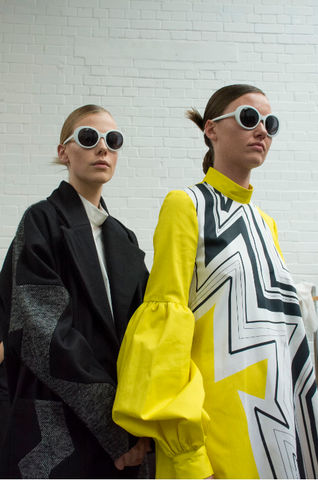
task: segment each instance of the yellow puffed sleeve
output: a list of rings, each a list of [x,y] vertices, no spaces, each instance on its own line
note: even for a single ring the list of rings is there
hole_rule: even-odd
[[[273,238],[275,246],[283,261],[285,262],[284,259],[279,243],[278,238],[278,232],[276,223],[273,218],[268,215],[262,211],[262,210],[257,207],[258,211],[269,227],[271,231]]]
[[[201,373],[191,358],[191,352],[194,330],[194,317],[188,306],[188,296],[194,269],[198,238],[198,226],[195,208],[189,196],[184,191],[173,191],[168,194],[163,204],[154,237],[154,261],[147,287],[144,302],[135,313],[129,323],[121,348],[118,361],[118,387],[113,410],[114,421],[131,433],[139,437],[143,436],[154,437],[156,444],[157,465],[156,478],[205,478],[212,474],[212,470],[205,446],[205,433],[209,417],[203,409],[204,391]]]

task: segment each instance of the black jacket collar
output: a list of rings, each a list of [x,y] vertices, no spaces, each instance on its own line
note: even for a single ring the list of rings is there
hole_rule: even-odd
[[[138,247],[134,234],[110,215],[103,224],[102,229],[106,256],[107,268],[111,291],[114,319],[111,313],[106,293],[90,223],[87,216],[83,205],[75,189],[64,180],[48,199],[58,211],[66,225],[61,227],[71,257],[79,274],[79,279],[84,285],[92,301],[92,305],[105,323],[116,341],[121,341],[131,312],[131,306],[136,289],[140,283],[145,283],[146,273],[146,268],[144,264],[144,253]],[[104,200],[101,198],[102,206],[107,210]]]

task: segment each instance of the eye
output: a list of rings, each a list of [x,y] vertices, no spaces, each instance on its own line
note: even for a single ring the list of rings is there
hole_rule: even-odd
[[[243,125],[248,128],[252,128],[256,126],[258,122],[259,118],[258,112],[252,108],[245,108],[241,111],[240,115],[240,119]]]
[[[90,128],[82,128],[78,134],[78,139],[81,144],[82,145],[86,147],[90,147],[94,146],[97,142],[98,138],[98,135],[96,131]]]
[[[106,136],[106,141],[107,145],[111,150],[115,150],[116,151],[122,148],[123,144],[123,137],[121,133],[116,131],[109,131]]]

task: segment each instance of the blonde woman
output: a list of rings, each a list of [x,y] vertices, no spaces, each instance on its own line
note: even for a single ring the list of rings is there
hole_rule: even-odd
[[[25,212],[4,263],[0,279],[0,318],[4,339],[6,368],[11,406],[10,420],[0,457],[0,476],[7,478],[135,478],[147,475],[145,465],[139,467],[149,446],[146,439],[137,440],[112,422],[111,413],[117,383],[116,364],[119,348],[129,319],[141,302],[148,275],[144,262],[144,253],[139,249],[135,235],[110,214],[101,195],[103,186],[113,177],[124,138],[111,114],[103,108],[93,105],[87,105],[72,112],[63,124],[58,151],[60,163],[68,167],[69,181],[63,182],[47,199],[32,206]],[[125,454],[127,468],[117,462],[118,469],[114,464]]]

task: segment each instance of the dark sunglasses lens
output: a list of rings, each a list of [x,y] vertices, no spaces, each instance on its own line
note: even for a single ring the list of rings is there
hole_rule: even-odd
[[[107,133],[106,137],[107,141],[107,145],[108,145],[110,149],[115,150],[119,150],[123,145],[123,137],[119,132],[111,131]]]
[[[81,144],[85,147],[92,147],[96,144],[98,140],[98,136],[97,132],[90,128],[84,128],[79,132],[78,137],[78,139]]]
[[[265,126],[268,134],[270,135],[274,135],[278,132],[279,124],[278,118],[273,115],[267,117]]]
[[[256,126],[258,122],[259,118],[258,112],[255,110],[251,108],[245,108],[241,111],[240,116],[241,123],[248,128],[252,128]]]

